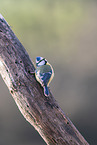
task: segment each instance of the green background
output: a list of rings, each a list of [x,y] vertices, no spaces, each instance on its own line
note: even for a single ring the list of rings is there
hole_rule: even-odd
[[[26,49],[32,60],[35,62],[36,56],[42,56],[46,58],[52,65],[54,69],[55,73],[55,77],[50,85],[51,90],[55,98],[63,110],[72,121],[77,128],[90,144],[95,145],[97,144],[97,1],[91,0],[27,0],[0,0],[0,12],[9,24],[16,35]],[[45,143],[35,130],[23,117],[19,111],[15,103],[1,77],[0,80],[0,145],[45,145]]]

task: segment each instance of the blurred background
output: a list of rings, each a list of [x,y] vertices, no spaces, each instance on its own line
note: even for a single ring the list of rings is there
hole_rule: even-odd
[[[80,132],[90,144],[95,145],[97,144],[97,1],[95,0],[59,0],[0,0],[0,12],[4,17],[9,24],[16,35],[26,49],[32,60],[35,62],[36,56],[41,56],[45,57],[52,65],[55,71],[55,76],[50,86],[52,92],[55,98],[63,110],[66,114],[71,120]],[[24,119],[17,107],[6,86],[1,77],[0,78],[0,145],[46,145],[35,129]]]

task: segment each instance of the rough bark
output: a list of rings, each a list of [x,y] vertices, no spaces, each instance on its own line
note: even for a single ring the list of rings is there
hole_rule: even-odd
[[[34,74],[31,72],[34,72],[35,68],[30,59],[26,51],[13,32],[8,24],[0,14],[0,73],[16,103],[19,109],[27,121],[33,126],[34,126],[44,140],[48,145],[88,145],[87,141],[82,136],[62,110],[57,103],[51,93],[49,97],[45,97],[43,93],[43,89],[40,85],[36,80]]]

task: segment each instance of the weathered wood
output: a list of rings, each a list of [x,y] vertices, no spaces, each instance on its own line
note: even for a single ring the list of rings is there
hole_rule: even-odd
[[[50,92],[50,97],[46,98],[43,93],[43,89],[40,85],[36,80],[34,74],[30,73],[35,71],[35,69],[26,51],[13,32],[8,24],[0,14],[0,71],[1,75],[7,86],[17,105],[19,109],[27,121],[37,130],[44,140],[48,145],[88,145],[87,141],[86,141],[73,124],[61,109],[55,100],[51,93]]]

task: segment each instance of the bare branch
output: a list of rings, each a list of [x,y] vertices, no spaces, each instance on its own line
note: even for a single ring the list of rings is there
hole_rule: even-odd
[[[37,130],[44,140],[48,145],[88,145],[88,143],[87,142],[75,127],[69,119],[61,109],[55,100],[51,93],[50,92],[50,97],[46,98],[43,93],[43,89],[38,82],[37,82],[33,73],[30,73],[35,71],[34,65],[32,63],[26,51],[13,32],[8,24],[0,14],[0,72],[2,77],[5,82],[19,109],[27,121]]]

